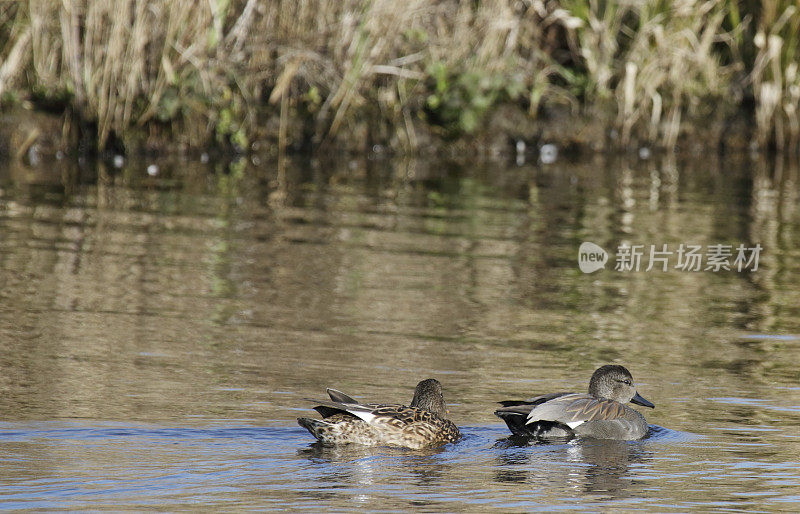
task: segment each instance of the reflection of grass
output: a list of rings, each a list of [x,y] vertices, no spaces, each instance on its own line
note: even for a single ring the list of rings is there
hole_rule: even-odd
[[[241,149],[263,130],[260,116],[276,117],[280,108],[282,139],[360,137],[366,141],[385,140],[410,149],[420,144],[413,125],[423,122],[446,135],[478,132],[487,114],[499,103],[513,103],[534,118],[545,108],[559,104],[612,114],[623,142],[643,139],[674,146],[681,128],[715,110],[726,112],[754,101],[754,120],[761,144],[797,148],[800,138],[800,71],[798,67],[800,12],[794,0],[680,0],[605,1],[601,0],[495,0],[482,2],[363,0],[214,0],[207,2],[168,0],[75,1],[69,2],[13,2],[0,5],[0,101],[4,106],[29,101],[49,110],[73,112],[86,126],[95,128],[98,147],[176,140],[191,145],[214,143]]]

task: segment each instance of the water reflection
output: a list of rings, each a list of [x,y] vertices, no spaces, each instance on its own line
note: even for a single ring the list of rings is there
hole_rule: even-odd
[[[319,488],[331,491],[322,493],[327,499],[335,499],[339,502],[353,501],[360,503],[374,502],[386,494],[384,489],[400,481],[404,483],[403,487],[433,490],[449,480],[454,472],[453,465],[440,458],[447,449],[410,450],[380,447],[366,447],[359,445],[330,446],[316,442],[298,451],[298,456],[309,460],[312,464],[313,481]],[[417,493],[408,495],[413,498],[412,504],[423,505],[428,502],[418,498]],[[392,469],[391,473],[387,475],[387,469]]]
[[[233,463],[209,449],[196,456],[201,465],[250,469],[254,453],[261,457],[256,489],[246,477],[247,496],[257,508],[267,489],[287,505],[317,510],[334,504],[338,492],[391,509],[419,505],[441,510],[475,509],[495,501],[522,510],[568,504],[577,496],[614,499],[618,508],[631,507],[634,497],[656,496],[666,505],[697,505],[755,491],[782,499],[795,494],[800,443],[793,431],[800,402],[795,358],[800,327],[799,230],[797,162],[708,156],[702,159],[667,156],[644,161],[616,157],[507,168],[497,162],[458,164],[422,160],[294,159],[279,173],[271,163],[160,161],[158,176],[148,176],[145,163],[129,161],[121,171],[97,162],[45,162],[34,170],[13,162],[0,165],[0,360],[0,413],[8,421],[82,419],[91,426],[101,420],[144,420],[163,426],[229,420],[296,431],[270,440]],[[664,426],[706,435],[705,442],[661,450],[652,439],[638,445],[493,446],[500,432],[492,402],[524,392],[583,389],[587,374],[608,361],[627,365],[658,407],[647,419]],[[431,454],[375,453],[310,447],[294,424],[303,400],[330,386],[376,398],[408,398],[415,382],[428,376],[442,381],[454,422],[472,430],[473,438]],[[606,269],[586,276],[576,266],[577,247],[585,240],[613,250],[621,244],[761,244],[764,248],[757,272],[614,271],[611,260]],[[17,443],[14,460],[0,461],[0,474],[29,492],[39,475],[78,484],[84,476],[102,477],[119,441],[109,439],[88,467],[62,465],[69,450],[46,435]],[[137,439],[124,454],[132,473],[149,468],[137,460],[146,445]],[[181,454],[145,452],[154,469],[166,459],[180,469]],[[696,478],[710,472],[724,476],[712,485]],[[747,497],[732,504],[742,509],[758,505]],[[396,487],[398,482],[416,492],[410,498]],[[120,500],[108,508],[138,506]]]
[[[559,487],[590,495],[600,495],[605,498],[616,499],[638,495],[642,482],[632,477],[630,471],[632,465],[645,464],[654,457],[644,441],[576,440],[564,444],[534,443],[525,439],[511,437],[498,442],[497,447],[503,450],[498,456],[494,480],[502,482],[538,484],[545,483],[559,484]]]

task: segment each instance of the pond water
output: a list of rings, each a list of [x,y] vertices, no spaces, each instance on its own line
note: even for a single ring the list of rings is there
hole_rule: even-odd
[[[657,159],[593,158],[542,165],[469,164],[379,159],[292,160],[283,163],[164,161],[148,175],[146,162],[129,162],[120,170],[99,162],[46,162],[33,169],[12,162],[0,166],[0,509],[262,509],[403,511],[415,506],[429,511],[638,509],[657,510],[723,509],[757,511],[796,510],[800,500],[800,189],[796,164],[705,155]],[[640,393],[657,407],[643,410],[651,425],[650,437],[637,442],[575,441],[564,444],[527,444],[509,439],[505,425],[492,414],[497,401],[563,390],[585,391],[593,369],[608,362],[630,368]],[[367,401],[409,402],[416,382],[430,376],[443,382],[451,419],[463,429],[463,441],[430,451],[320,446],[295,421],[331,386]],[[690,271],[676,268],[679,245],[731,245],[730,271]],[[578,268],[578,248],[589,241],[608,251],[606,268],[587,275]],[[641,271],[614,270],[625,244],[644,248]],[[734,266],[737,245],[762,248],[755,271]],[[651,244],[661,251],[666,243],[670,261],[646,271]]]

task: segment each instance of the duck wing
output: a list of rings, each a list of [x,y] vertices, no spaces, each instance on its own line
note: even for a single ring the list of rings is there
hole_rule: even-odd
[[[366,416],[378,405],[368,405],[360,404],[356,401],[350,402],[341,402],[330,400],[317,400],[306,398],[306,400],[316,404],[313,408],[321,415],[324,420],[332,417],[341,418],[363,418],[359,413]]]
[[[528,424],[528,415],[538,406],[562,396],[568,395],[572,393],[559,392],[543,395],[526,400],[508,400],[499,402],[503,407],[495,411],[494,414],[503,420],[514,435],[526,437],[535,437],[544,436],[553,425],[558,425],[558,423],[548,422],[544,424]]]
[[[358,404],[359,402],[351,397],[340,391],[331,388],[327,388],[327,392],[330,397],[332,401],[340,403],[353,404]]]
[[[601,420],[608,421],[619,419],[625,416],[625,406],[613,400],[595,398],[589,394],[573,393],[571,394],[564,394],[538,404],[529,412],[526,424],[530,424],[542,421],[547,421],[560,423],[573,429],[584,422]]]
[[[535,397],[527,400],[508,400],[497,402],[504,407],[523,407],[525,406],[529,407],[526,414],[535,406],[551,400],[564,395],[573,394],[565,392],[561,392],[557,393],[552,393]]]
[[[340,414],[348,415],[359,418],[368,423],[372,424],[378,422],[385,424],[391,424],[399,428],[415,422],[428,422],[440,418],[434,414],[424,409],[408,407],[400,404],[361,404],[355,401],[351,402],[343,402],[323,400],[312,400],[308,400],[318,404],[313,408],[321,414],[324,419],[333,415]],[[334,395],[340,394],[346,397],[343,393],[334,390]]]

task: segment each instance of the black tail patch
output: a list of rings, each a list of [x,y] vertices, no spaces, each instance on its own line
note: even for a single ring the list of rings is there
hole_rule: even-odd
[[[497,410],[494,414],[505,421],[513,435],[523,437],[531,437],[541,439],[564,439],[568,440],[574,437],[574,433],[568,426],[558,422],[541,420],[527,424],[527,415],[505,410]]]
[[[512,434],[519,436],[531,437],[535,437],[536,433],[530,430],[530,429],[526,424],[528,415],[515,412],[502,410],[495,411],[495,415],[501,418],[506,423]]]
[[[531,407],[536,404],[534,404],[528,401],[522,400],[505,400],[507,401],[502,401],[496,402],[499,404],[505,407],[524,405],[530,405]]]
[[[318,430],[325,422],[319,420],[308,418],[297,418],[297,421],[300,426],[308,430],[315,438],[319,439],[317,432]]]

